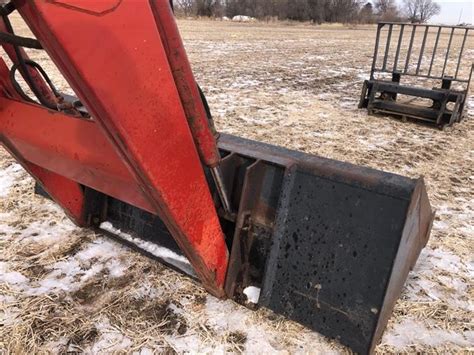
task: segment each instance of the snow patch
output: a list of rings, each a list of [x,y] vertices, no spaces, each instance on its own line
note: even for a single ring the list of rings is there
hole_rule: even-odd
[[[264,353],[275,353],[279,348],[278,337],[273,333],[267,330],[264,326],[258,325],[251,319],[252,311],[245,308],[230,301],[219,300],[209,295],[206,304],[206,312],[208,316],[209,322],[218,332],[224,334],[228,332],[240,332],[247,335],[247,339],[245,346],[247,353],[263,354]]]
[[[5,326],[5,327],[14,325],[17,323],[21,322],[21,313],[18,307],[4,307],[0,312],[0,327]]]
[[[286,353],[288,348],[287,339],[282,339],[282,332],[260,323],[256,322],[254,318],[256,313],[233,302],[228,300],[224,301],[208,295],[206,303],[206,314],[209,324],[217,331],[218,336],[227,334],[229,332],[239,332],[245,334],[247,338],[245,346],[249,353],[256,354],[265,354]],[[339,352],[331,348],[328,344],[326,338],[317,333],[308,330],[300,333],[298,339],[291,338],[291,342],[299,349],[297,353],[306,354],[311,354],[315,353],[322,354],[338,354]]]
[[[186,257],[179,255],[172,251],[164,247],[158,245],[132,236],[128,234],[123,232],[119,229],[115,228],[110,222],[103,222],[100,226],[100,228],[106,231],[114,234],[134,244],[138,247],[148,252],[170,264],[178,268],[191,275],[194,275],[194,272],[190,263]]]
[[[128,265],[124,265],[123,263],[116,259],[110,259],[105,265],[109,272],[109,275],[113,278],[117,278],[123,276],[128,268]]]
[[[81,285],[94,277],[106,268],[111,277],[115,277],[122,276],[127,267],[119,262],[116,258],[124,249],[116,243],[102,238],[85,245],[86,247],[73,256],[64,261],[60,261],[53,266],[53,271],[49,276],[65,283],[66,290],[77,289]],[[55,286],[54,280],[51,280],[50,285]],[[79,282],[74,281],[79,278]],[[61,278],[62,274],[65,277]]]
[[[198,334],[194,333],[187,334],[183,336],[171,336],[165,335],[166,342],[170,344],[177,352],[179,354],[225,354],[227,349],[221,344],[215,344],[207,346],[203,344],[202,338]]]
[[[19,272],[13,271],[9,271],[7,263],[3,262],[0,262],[0,283],[6,283],[12,285],[17,285],[26,283],[30,280],[29,279]]]
[[[65,242],[66,240],[70,238],[69,234],[77,228],[69,219],[66,219],[60,223],[56,223],[52,226],[50,220],[45,219],[33,222],[27,225],[27,228],[21,230],[20,238],[29,238],[26,240],[28,244],[32,243],[41,243],[41,244],[53,247]]]
[[[86,245],[84,249],[64,260],[60,260],[48,268],[52,271],[34,285],[23,285],[22,289],[29,295],[35,296],[60,292],[73,292],[79,289],[87,282],[105,270],[106,270],[111,278],[122,276],[128,267],[128,265],[122,263],[116,258],[123,250],[121,246],[111,241],[102,238]]]
[[[99,259],[103,260],[113,258],[117,255],[118,249],[124,250],[116,243],[104,238],[101,238],[88,244],[87,247],[81,250],[76,254],[76,258],[82,261],[88,261],[94,259]]]
[[[14,163],[7,167],[6,169],[0,170],[0,197],[7,197],[16,181],[24,171],[21,165]]]
[[[133,291],[133,297],[136,299],[141,299],[146,298],[153,299],[158,297],[162,295],[163,291],[153,286],[149,281],[145,281],[140,287]]]
[[[247,301],[251,303],[257,304],[260,296],[261,289],[257,287],[253,286],[248,286],[250,287],[245,288],[243,292],[247,297]]]
[[[127,352],[133,344],[131,340],[116,329],[111,325],[109,319],[105,318],[95,324],[97,330],[99,331],[100,335],[98,339],[90,348],[86,353],[98,354],[99,353],[118,353]]]
[[[474,311],[474,304],[466,291],[469,287],[468,280],[472,280],[474,276],[474,269],[472,262],[464,260],[451,252],[441,248],[431,249],[429,247],[424,249],[413,271],[417,276],[416,280],[409,277],[407,284],[408,295],[410,300],[417,301],[442,301],[450,304],[451,307]]]
[[[394,328],[386,333],[383,338],[382,342],[386,344],[394,347],[399,350],[403,349],[415,344],[418,345],[425,345],[435,347],[447,344],[454,344],[458,346],[471,346],[468,336],[470,334],[462,334],[449,330],[433,328],[428,328],[424,323],[411,319],[406,319],[399,323],[394,325]]]
[[[237,15],[232,18],[232,21],[237,22],[252,22],[256,21],[256,18],[255,18],[248,16],[241,15]]]
[[[5,282],[11,284],[21,284],[27,282],[28,282],[28,278],[25,277],[25,276],[18,272],[10,272],[0,275],[0,281]]]

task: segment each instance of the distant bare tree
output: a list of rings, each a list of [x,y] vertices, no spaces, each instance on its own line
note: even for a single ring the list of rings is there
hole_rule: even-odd
[[[395,0],[375,0],[374,2],[374,6],[377,13],[377,14],[381,20],[386,21],[395,21],[399,19],[399,11]]]
[[[426,22],[432,17],[439,14],[441,10],[441,9],[440,5],[435,2],[431,0],[418,0],[419,4],[419,12],[420,16],[419,19],[421,23],[425,23]]]
[[[198,16],[207,16],[205,17],[219,16],[221,15],[222,9],[221,1],[219,0],[196,0],[196,11]]]
[[[396,6],[395,0],[375,0],[374,3],[375,10],[376,10],[379,15],[382,15],[386,13],[392,9],[397,7]]]
[[[359,0],[330,0],[331,12],[331,17],[330,17],[333,22],[352,23],[356,21],[360,8],[360,4]]]
[[[359,21],[362,23],[373,23],[374,21],[373,7],[372,3],[368,2],[361,8],[361,9],[359,13]]]
[[[225,2],[226,8],[226,14],[231,17],[238,15],[242,15],[254,17],[260,17],[269,16],[266,12],[262,10],[262,7],[268,4],[270,1],[256,0],[228,0]]]
[[[178,8],[182,10],[185,16],[188,16],[192,14],[194,10],[195,4],[195,0],[175,0],[175,2]]]
[[[307,0],[288,0],[287,5],[285,10],[285,14],[288,19],[293,20],[305,21],[309,20],[310,11],[309,7],[308,2]]]
[[[432,0],[404,0],[404,10],[409,20],[413,23],[424,23],[428,21],[432,17],[440,13],[441,8],[437,3]]]
[[[404,0],[403,3],[404,5],[403,10],[405,14],[409,21],[413,23],[418,22],[418,14],[419,10],[418,7],[419,5],[417,0]]]
[[[308,0],[308,4],[310,9],[310,13],[309,15],[312,21],[319,24],[327,20],[328,6],[329,1],[327,0]]]
[[[298,21],[311,21],[316,23],[331,22],[356,23],[363,23],[375,21],[375,12],[381,20],[395,21],[399,19],[398,10],[395,0],[175,0],[176,5],[176,9],[186,16],[191,16],[193,15],[211,17],[220,17],[225,15],[231,18],[237,15],[243,15],[263,19],[277,18],[283,20],[288,19]],[[427,0],[416,0],[419,1],[429,1]]]

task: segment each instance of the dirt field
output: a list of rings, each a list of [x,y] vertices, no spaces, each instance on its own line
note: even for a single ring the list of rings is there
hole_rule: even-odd
[[[469,116],[465,121],[443,131],[409,122],[403,123],[392,118],[369,116],[357,107],[362,82],[369,75],[375,32],[375,27],[314,26],[281,24],[241,24],[225,22],[181,20],[179,24],[198,80],[207,95],[219,130],[226,132],[315,154],[413,177],[424,176],[431,202],[437,213],[430,241],[410,276],[377,352],[474,352],[473,306],[474,170],[474,96],[469,97]],[[229,301],[221,301],[210,296],[195,282],[138,255],[101,236],[74,227],[56,206],[33,195],[33,181],[4,151],[0,151],[0,352],[23,353],[81,351],[87,352],[188,353],[242,352],[249,353],[347,353],[345,348],[292,322],[281,319],[264,310],[252,312]],[[51,65],[41,52],[31,51],[33,57],[51,71]],[[474,60],[471,36],[466,56],[468,63]],[[61,89],[66,88],[57,75],[53,78]],[[15,25],[22,34],[24,29],[18,20]]]

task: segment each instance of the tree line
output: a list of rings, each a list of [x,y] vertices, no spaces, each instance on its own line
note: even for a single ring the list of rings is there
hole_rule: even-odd
[[[185,16],[224,17],[232,18],[239,15],[265,20],[276,19],[281,20],[310,21],[319,24],[325,22],[360,23],[373,23],[380,20],[385,21],[409,21],[413,23],[424,23],[440,12],[440,6],[433,0],[404,0],[400,7],[395,0],[374,0],[370,1],[364,0],[174,0],[175,10]]]

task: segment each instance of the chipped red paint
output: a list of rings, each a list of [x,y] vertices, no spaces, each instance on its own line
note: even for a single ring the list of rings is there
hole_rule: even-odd
[[[158,30],[160,34],[181,101],[200,156],[203,162],[210,167],[214,167],[218,165],[220,161],[220,156],[217,147],[214,135],[210,128],[206,111],[200,96],[186,52],[182,42],[181,37],[168,1],[164,1],[150,0],[150,5],[154,14]]]

